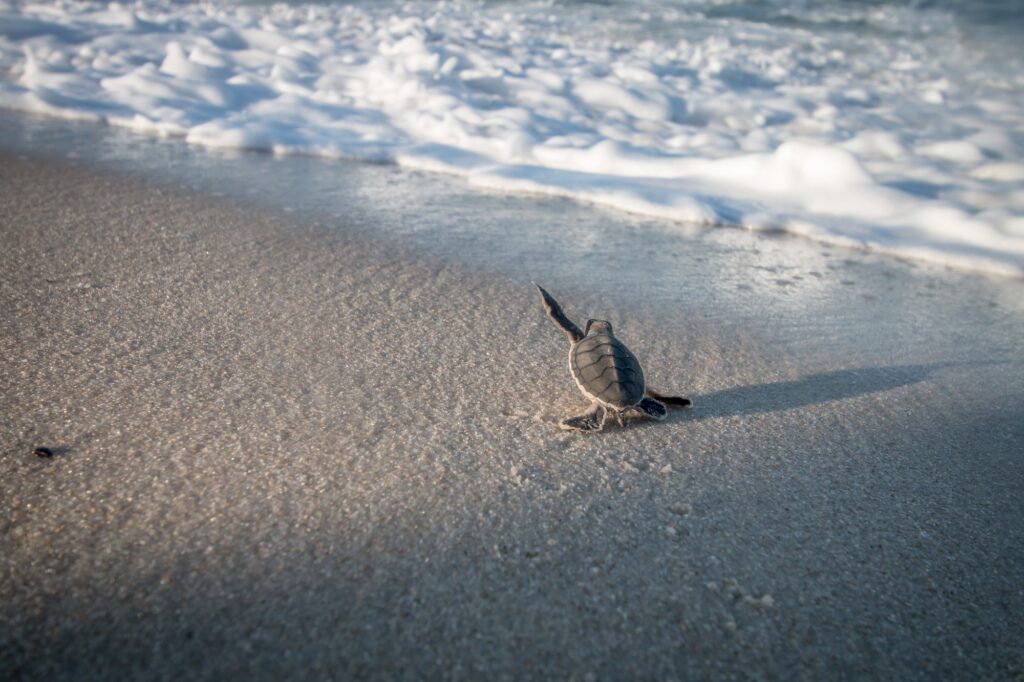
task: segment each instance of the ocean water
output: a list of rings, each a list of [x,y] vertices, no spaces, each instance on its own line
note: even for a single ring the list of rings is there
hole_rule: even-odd
[[[598,204],[692,230],[694,224],[800,234],[820,241],[1016,276],[1024,273],[1024,53],[1017,44],[1024,24],[1015,2],[684,1],[666,2],[371,2],[300,4],[170,3],[63,2],[0,2],[0,107],[116,126],[181,144],[382,163],[448,174],[478,190],[549,195]]]

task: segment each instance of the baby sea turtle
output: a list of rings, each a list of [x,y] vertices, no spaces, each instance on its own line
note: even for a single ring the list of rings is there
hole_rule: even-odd
[[[567,430],[602,431],[609,410],[621,426],[624,413],[639,413],[658,420],[663,420],[667,413],[666,403],[678,406],[690,406],[692,401],[685,398],[662,395],[646,388],[641,364],[630,350],[614,335],[611,323],[604,320],[589,319],[584,332],[567,317],[560,306],[546,290],[536,284],[548,315],[570,339],[569,365],[574,379],[584,395],[593,404],[584,414],[561,421],[560,427]]]

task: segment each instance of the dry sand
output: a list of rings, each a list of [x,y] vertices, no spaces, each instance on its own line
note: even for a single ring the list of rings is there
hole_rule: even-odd
[[[719,324],[712,305],[681,289],[686,315],[645,303],[641,292],[600,291],[562,280],[550,286],[572,316],[607,314],[647,366],[650,383],[694,397],[695,409],[590,437],[559,432],[556,420],[582,407],[565,365],[565,340],[545,319],[528,281],[405,254],[400,244],[113,174],[7,155],[0,160],[0,674],[5,679],[689,679],[1003,679],[1024,677],[1024,388],[1019,281],[985,284],[1005,301],[973,302],[960,274],[909,274],[892,262],[890,278],[864,278],[861,296],[832,307],[821,352],[808,352],[807,329],[774,325],[772,341]],[[870,322],[892,281],[934,292],[896,325]],[[57,450],[52,460],[32,456],[40,444]]]

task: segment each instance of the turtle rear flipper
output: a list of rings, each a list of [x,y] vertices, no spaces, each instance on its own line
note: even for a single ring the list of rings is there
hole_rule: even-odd
[[[607,409],[595,402],[587,411],[578,416],[566,419],[560,422],[560,427],[564,430],[589,431],[596,432],[602,431],[607,414]]]

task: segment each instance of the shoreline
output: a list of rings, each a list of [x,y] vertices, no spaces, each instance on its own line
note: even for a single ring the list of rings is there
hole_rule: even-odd
[[[528,207],[539,204],[558,216],[560,202],[569,205],[564,213],[600,223],[600,239],[607,238],[609,227],[624,226],[645,231],[648,238],[666,246],[705,232],[734,232],[745,237],[718,236],[723,243],[752,241],[770,249],[772,240],[794,240],[805,254],[823,250],[846,253],[849,257],[938,271],[948,270],[970,276],[1024,282],[1024,271],[1009,262],[1000,263],[976,254],[949,255],[902,245],[893,246],[826,233],[801,222],[793,228],[757,228],[741,224],[688,222],[678,218],[632,210],[570,193],[526,187],[489,187],[470,182],[455,169],[409,166],[394,162],[322,157],[298,153],[279,154],[267,150],[238,148],[209,148],[190,144],[181,138],[151,135],[103,121],[68,119],[59,116],[7,109],[0,118],[0,145],[10,152],[46,157],[58,162],[82,162],[90,166],[132,175],[141,173],[156,181],[202,193],[232,197],[244,203],[264,203],[273,206],[312,206],[328,222],[354,202],[364,201],[376,211],[375,202],[392,201],[391,185],[414,186],[413,197],[400,202],[406,211],[433,194],[468,204],[487,216],[487,203],[500,211],[502,202]],[[489,253],[489,245],[477,248],[472,256],[488,269],[500,269],[501,263]],[[365,184],[368,196],[339,192],[332,184],[340,174],[344,184]],[[417,238],[416,234],[391,225],[402,242]],[[501,231],[491,230],[487,239],[507,238]],[[581,238],[570,227],[565,242]],[[536,240],[540,234],[534,229],[523,239]],[[281,173],[291,178],[284,184],[275,178]],[[429,246],[420,240],[419,248]],[[481,227],[477,222],[469,230]]]
[[[693,410],[588,437],[559,432],[556,421],[582,406],[564,363],[564,338],[547,321],[525,274],[492,273],[339,220],[333,225],[119,174],[3,153],[0,175],[2,293],[0,469],[0,673],[31,678],[287,676],[438,677],[843,677],[1012,677],[1023,672],[1013,623],[1024,610],[1024,464],[1020,458],[1024,366],[1017,350],[1019,285],[833,258],[829,276],[854,281],[788,302],[785,269],[751,280],[750,302],[764,301],[738,324],[725,314],[749,300],[690,274],[677,291],[592,286],[595,275],[528,264],[574,318],[606,314],[644,363],[651,385],[695,398]],[[686,256],[711,271],[728,263],[729,251],[694,239]],[[51,461],[31,455],[42,444],[57,450]]]
[[[215,12],[158,0],[96,14],[85,4],[55,12],[28,4],[10,12],[0,49],[6,77],[0,84],[0,104],[12,110],[100,121],[149,135],[178,135],[197,148],[254,150],[394,163],[407,169],[446,172],[479,189],[555,194],[662,219],[797,233],[835,243],[872,245],[886,252],[1024,277],[1024,227],[1021,202],[1024,112],[1019,104],[1024,60],[998,37],[1007,22],[993,17],[965,34],[958,10],[893,3],[870,6],[835,3],[807,8],[797,26],[782,2],[721,13],[716,3],[694,5],[650,23],[650,13],[632,3],[612,2],[601,9],[580,5],[469,8],[389,2],[352,5],[222,7]],[[296,53],[280,55],[283,44]]]

